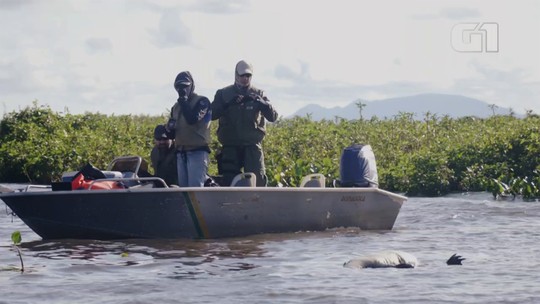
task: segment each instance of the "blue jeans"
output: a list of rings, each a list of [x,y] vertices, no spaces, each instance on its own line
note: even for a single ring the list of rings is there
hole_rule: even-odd
[[[203,187],[207,177],[208,163],[208,157],[209,153],[206,151],[188,151],[186,152],[177,152],[177,158],[178,180],[180,187]]]

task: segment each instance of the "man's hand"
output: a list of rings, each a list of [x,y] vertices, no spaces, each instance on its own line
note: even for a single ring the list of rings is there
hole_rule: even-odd
[[[254,94],[250,94],[249,97],[256,102],[258,102],[264,105],[268,105],[268,98],[265,97],[267,96],[262,96]]]
[[[243,102],[245,96],[243,95],[237,95],[235,96],[229,100],[225,102],[225,107],[227,107],[231,105],[232,104],[239,104]]]
[[[165,126],[167,136],[169,139],[173,139],[175,138],[176,124],[176,119],[170,118]]]

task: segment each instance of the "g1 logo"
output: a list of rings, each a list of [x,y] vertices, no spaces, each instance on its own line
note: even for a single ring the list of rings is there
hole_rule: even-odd
[[[452,29],[452,35],[451,40],[453,49],[458,52],[489,52],[493,53],[499,51],[498,23],[488,22],[486,23],[457,23]]]

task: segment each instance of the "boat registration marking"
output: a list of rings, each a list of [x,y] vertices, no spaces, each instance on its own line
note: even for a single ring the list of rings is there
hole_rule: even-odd
[[[356,201],[365,201],[365,196],[363,195],[344,195],[343,197],[342,195],[341,201],[353,202]]]

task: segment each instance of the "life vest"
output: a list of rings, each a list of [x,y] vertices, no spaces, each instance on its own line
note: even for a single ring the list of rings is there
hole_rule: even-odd
[[[210,131],[210,119],[207,120],[203,119],[192,125],[188,124],[182,112],[182,108],[178,102],[176,102],[171,109],[171,118],[176,119],[175,134],[175,145],[178,150],[185,150],[187,151],[209,146],[211,142]],[[205,97],[193,93],[188,101],[189,107],[193,109],[199,101]]]

